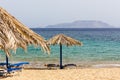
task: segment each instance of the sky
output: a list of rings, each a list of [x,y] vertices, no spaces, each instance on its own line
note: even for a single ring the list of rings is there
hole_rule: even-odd
[[[72,22],[78,20],[97,20],[105,22],[113,26],[120,27],[120,0],[0,0],[0,6],[5,9],[11,14],[15,17],[25,25],[31,28],[39,27],[43,27],[48,25],[52,25],[61,23],[65,23]]]

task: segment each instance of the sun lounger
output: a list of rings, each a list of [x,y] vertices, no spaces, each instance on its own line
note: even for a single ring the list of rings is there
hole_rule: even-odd
[[[47,64],[43,65],[45,66],[49,69],[56,69],[60,66],[57,64]]]
[[[8,72],[9,74],[16,71],[22,71],[22,68],[8,68],[7,70],[7,74]]]
[[[7,71],[3,69],[0,69],[0,76],[6,76]]]
[[[74,66],[75,67],[78,65],[74,64],[65,64],[64,67]]]
[[[0,66],[5,66],[6,64],[7,63],[4,62],[0,63]],[[10,65],[10,63],[7,64]]]
[[[9,63],[7,67],[4,71],[4,72],[8,71],[6,72],[9,73],[9,74],[16,71],[21,71],[24,64],[29,64],[29,62],[18,62],[20,63],[11,64]],[[0,63],[0,66],[6,66],[6,63]],[[2,70],[1,72],[3,72]]]
[[[66,64],[62,67],[67,68],[76,68],[78,66],[75,64]]]
[[[12,64],[11,63],[7,69],[7,72],[10,73],[16,71],[21,71],[24,64],[29,64],[29,62],[20,62],[18,63]]]
[[[8,65],[11,67],[19,67],[24,65],[25,64],[29,64],[29,62],[21,62],[17,63]]]
[[[9,74],[16,72],[21,72],[24,64],[29,64],[29,62],[21,62],[13,64],[8,63],[8,66],[7,63],[2,62],[1,64],[0,62],[0,66],[5,68],[2,68],[2,70],[0,70],[0,76],[7,76]],[[6,65],[7,65],[7,66],[6,67]]]

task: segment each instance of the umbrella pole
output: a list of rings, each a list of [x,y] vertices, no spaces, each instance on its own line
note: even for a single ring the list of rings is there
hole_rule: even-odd
[[[6,66],[8,70],[8,56],[6,54]]]
[[[60,44],[60,69],[63,69],[62,62],[62,44]]]

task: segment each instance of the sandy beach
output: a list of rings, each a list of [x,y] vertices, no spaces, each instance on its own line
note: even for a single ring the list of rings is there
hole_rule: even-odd
[[[120,68],[82,68],[84,69],[80,68],[82,69],[68,69],[58,70],[60,69],[54,70],[38,70],[32,69],[28,70],[24,69],[23,71],[18,73],[14,73],[12,77],[1,78],[0,80],[120,80]]]

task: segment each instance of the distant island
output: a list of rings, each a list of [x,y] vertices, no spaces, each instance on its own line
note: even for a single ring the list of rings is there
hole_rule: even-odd
[[[110,25],[106,23],[101,21],[89,20],[77,20],[79,21],[75,21],[71,23],[64,23],[53,25],[49,25],[44,28],[115,28],[115,27]]]

